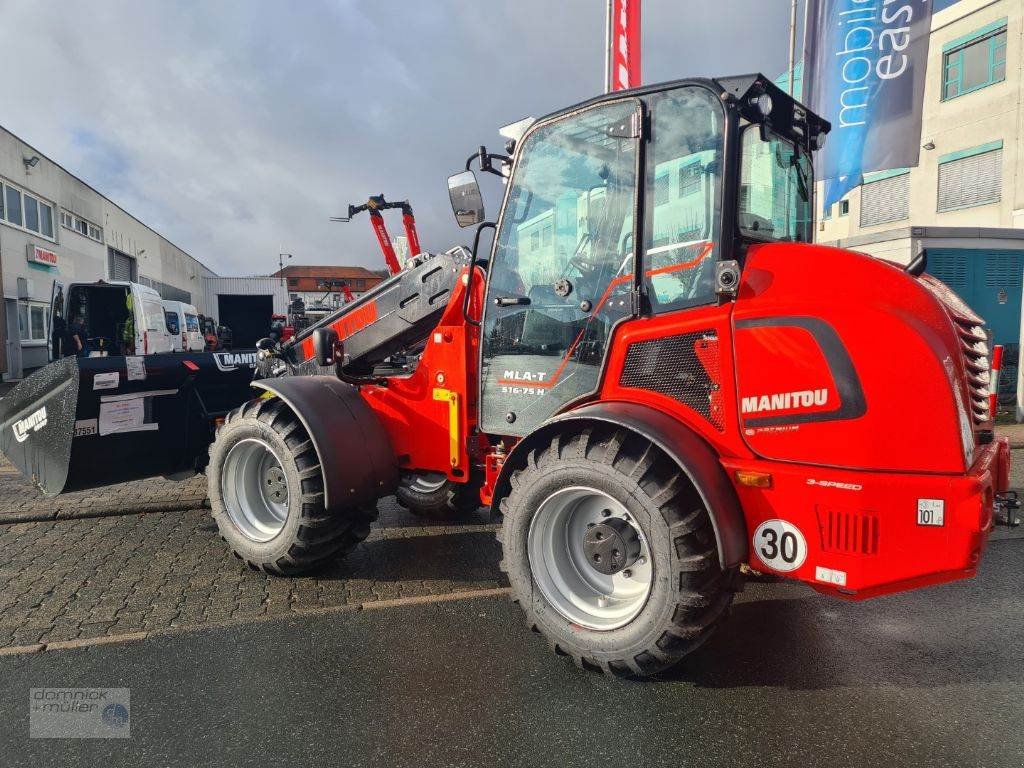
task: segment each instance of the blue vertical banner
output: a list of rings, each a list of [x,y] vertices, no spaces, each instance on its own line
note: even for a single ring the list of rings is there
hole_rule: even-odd
[[[816,176],[826,180],[824,206],[832,205],[861,183],[866,172],[917,166],[919,160],[922,112],[933,0],[807,0],[804,54],[804,99],[810,108],[831,122],[832,129],[827,142],[816,158]]]

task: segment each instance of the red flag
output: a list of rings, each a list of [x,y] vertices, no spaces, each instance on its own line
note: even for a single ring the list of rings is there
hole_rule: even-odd
[[[609,0],[607,75],[606,80],[607,92],[637,87],[641,84],[641,0]]]

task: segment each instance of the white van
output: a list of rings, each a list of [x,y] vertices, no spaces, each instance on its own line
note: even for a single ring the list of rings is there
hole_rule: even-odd
[[[167,330],[171,337],[172,348],[174,352],[203,351],[205,347],[205,341],[200,327],[199,314],[196,308],[192,305],[172,300],[162,300],[164,310]]]
[[[55,280],[51,300],[51,330],[50,359],[76,354],[67,329],[77,319],[83,326],[90,355],[142,355],[172,352],[172,343],[159,293],[152,288],[136,283],[124,281],[101,281],[94,283],[72,283],[66,287]]]

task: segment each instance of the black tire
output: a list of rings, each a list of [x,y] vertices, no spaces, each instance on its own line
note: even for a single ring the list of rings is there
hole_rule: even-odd
[[[738,584],[738,568],[721,568],[710,516],[690,482],[669,457],[645,439],[625,430],[610,427],[554,436],[549,445],[530,451],[523,466],[517,467],[511,476],[511,492],[499,505],[505,519],[498,537],[504,551],[501,566],[510,579],[513,600],[524,609],[529,627],[544,636],[555,653],[570,656],[582,668],[632,677],[646,677],[665,671],[704,643],[726,616]],[[543,502],[558,491],[576,486],[593,488],[619,502],[639,525],[648,543],[653,569],[650,591],[638,614],[622,627],[611,629],[589,629],[567,619],[543,596],[532,571],[527,547],[531,522]]]
[[[207,470],[209,495],[213,517],[224,540],[238,557],[257,570],[280,575],[296,575],[310,572],[351,549],[366,538],[377,515],[376,506],[351,508],[327,512],[324,503],[324,484],[322,470],[316,450],[305,429],[290,408],[277,398],[266,398],[251,401],[229,413],[210,449],[210,462]],[[230,450],[241,440],[258,439],[270,446],[280,461],[288,489],[287,516],[279,533],[267,541],[257,541],[247,535],[235,524],[225,506],[222,484],[224,464]]]
[[[416,487],[416,477],[414,473],[402,474],[399,485],[395,493],[398,503],[416,516],[437,520],[465,518],[478,510],[481,505],[479,493],[480,482],[457,483],[448,479],[435,489],[427,490]]]

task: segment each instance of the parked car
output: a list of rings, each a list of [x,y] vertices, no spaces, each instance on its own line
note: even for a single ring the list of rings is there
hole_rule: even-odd
[[[142,355],[172,352],[172,341],[167,329],[164,308],[158,293],[150,287],[127,281],[100,281],[93,283],[72,283],[66,287],[55,280],[51,300],[51,327],[53,331],[50,349],[50,360],[76,354],[68,329],[77,318],[84,327],[87,356],[108,355]]]
[[[171,337],[173,351],[180,352],[191,351],[196,352],[205,350],[205,341],[201,330],[198,311],[194,306],[180,301],[170,300],[162,300],[167,330]]]

